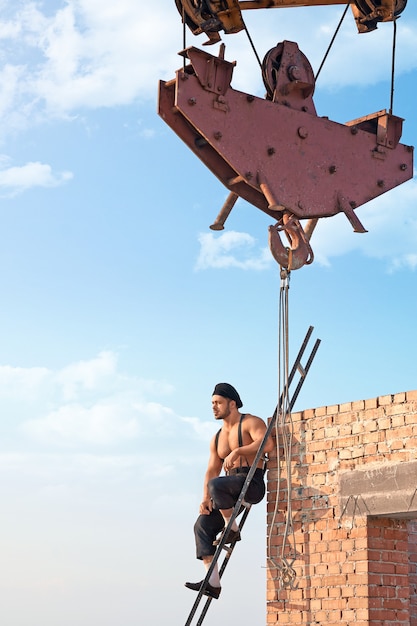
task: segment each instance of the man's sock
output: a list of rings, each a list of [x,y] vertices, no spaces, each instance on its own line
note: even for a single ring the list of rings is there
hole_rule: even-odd
[[[239,530],[239,528],[236,519],[232,522],[231,530],[235,531]],[[225,526],[226,528],[229,523],[231,516],[227,517],[223,515],[223,518],[225,522]]]
[[[209,582],[213,587],[219,587],[221,586],[219,573],[218,564],[216,563],[213,570],[212,574],[210,575]],[[210,567],[211,563],[205,563],[206,571],[208,571],[209,567]]]

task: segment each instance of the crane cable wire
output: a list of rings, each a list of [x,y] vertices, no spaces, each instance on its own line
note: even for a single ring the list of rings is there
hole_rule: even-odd
[[[350,6],[350,2],[346,6],[333,35],[329,45],[323,58],[319,68],[315,77],[316,82],[318,78],[326,60],[328,56],[343,22],[347,12]]]
[[[275,505],[269,529],[267,552],[267,560],[270,566],[274,567],[278,570],[281,587],[295,589],[296,572],[293,567],[296,555],[295,546],[295,535],[293,525],[292,498],[292,468],[291,464],[293,437],[293,424],[290,410],[289,387],[289,286],[290,272],[281,266],[280,273],[281,281],[279,301],[278,324],[278,397],[283,399],[277,403],[280,410],[277,416],[275,427],[277,466],[277,487]],[[272,543],[273,532],[278,514],[278,508],[280,501],[282,479],[281,470],[282,465],[285,466],[286,492],[287,493],[286,502],[285,523],[280,554],[278,560],[272,556]],[[280,458],[280,446],[283,450],[283,459]]]
[[[394,15],[393,22],[393,40],[392,49],[391,72],[391,81],[390,102],[390,106],[389,111],[391,115],[393,112],[394,88],[395,72],[395,58],[396,50],[397,28],[397,19]]]

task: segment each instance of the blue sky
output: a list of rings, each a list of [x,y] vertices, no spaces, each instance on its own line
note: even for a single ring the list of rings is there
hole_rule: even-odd
[[[170,79],[181,65],[182,29],[174,1],[94,0],[0,2],[1,78],[0,85],[0,286],[2,297],[0,312],[0,493],[1,615],[6,626],[127,626],[184,622],[195,596],[182,586],[185,580],[200,580],[203,568],[194,558],[192,528],[200,499],[209,441],[216,428],[209,404],[213,387],[219,381],[229,381],[238,388],[246,411],[269,418],[277,402],[277,368],[279,269],[267,248],[268,216],[239,200],[221,234],[208,230],[228,193],[157,116],[157,82]],[[310,324],[322,343],[296,406],[300,410],[416,389],[416,351],[417,183],[416,178],[357,211],[369,233],[357,235],[343,216],[321,221],[312,238],[315,263],[292,273],[290,285],[290,345],[293,358]],[[359,36],[349,12],[318,81],[314,98],[318,113],[340,123],[390,106],[392,24],[383,24],[374,33]],[[265,611],[265,509],[262,503],[252,510],[241,542],[226,573],[221,601],[213,604],[205,622],[209,626],[237,615],[244,626],[263,623]],[[260,56],[284,39],[296,41],[317,71],[342,12],[340,7],[246,12],[245,19]],[[416,145],[417,7],[411,1],[398,23],[394,113],[405,119],[401,143]],[[258,66],[244,34],[225,37],[227,59],[237,61],[232,86],[257,95],[264,95]],[[242,607],[242,571],[245,595],[253,594],[249,606]],[[205,40],[188,35],[188,45],[199,45]]]

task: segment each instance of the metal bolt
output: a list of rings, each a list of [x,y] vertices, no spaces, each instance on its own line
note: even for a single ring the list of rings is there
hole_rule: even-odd
[[[350,201],[349,203],[352,208],[355,209],[357,205],[356,201]]]
[[[253,176],[252,172],[248,171],[250,172],[246,172],[245,177],[247,180],[251,180],[253,177]]]
[[[267,150],[267,154],[270,156],[272,156],[276,151],[274,147],[269,147]]]
[[[288,69],[288,75],[290,79],[291,80],[296,81],[294,80],[299,80],[301,76],[300,68],[298,66],[294,65],[295,66],[290,66]]]
[[[329,172],[330,174],[334,174],[337,170],[336,165],[331,165],[329,168]]]
[[[298,133],[299,137],[304,139],[308,137],[308,131],[306,127],[299,127],[298,129]]]
[[[214,138],[217,140],[220,140],[222,137],[222,133],[220,131],[216,131],[214,134]]]
[[[408,168],[407,164],[403,163],[400,166],[401,171],[406,171]]]
[[[194,105],[195,105],[197,101],[195,97],[190,97],[188,100],[189,105],[193,106]]]
[[[352,135],[356,135],[358,132],[358,130],[356,126],[352,126],[354,127],[351,127],[351,133]]]
[[[384,180],[380,179],[377,182],[378,187],[382,188],[385,185]]]
[[[249,102],[253,102],[255,98],[254,96],[249,94],[248,96],[247,94],[247,101]]]

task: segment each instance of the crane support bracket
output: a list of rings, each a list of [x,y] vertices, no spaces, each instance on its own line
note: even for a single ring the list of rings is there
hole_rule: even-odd
[[[346,5],[346,0],[175,0],[176,6],[186,24],[193,34],[198,35],[204,32],[209,38],[204,45],[217,43],[221,38],[219,32],[223,30],[227,34],[237,33],[245,28],[242,12],[244,10],[332,5]],[[371,32],[376,29],[379,22],[393,21],[400,15],[406,6],[407,0],[350,0],[351,9],[359,33]]]
[[[342,124],[317,116],[312,99],[314,81],[296,43],[284,42],[277,46],[277,54],[265,57],[279,69],[271,74],[277,82],[269,88],[270,99],[264,99],[234,89],[230,86],[234,64],[224,60],[224,50],[216,57],[192,47],[182,52],[190,63],[177,71],[175,79],[168,82],[160,81],[158,114],[228,189],[278,221],[287,213],[301,219],[329,217],[344,212],[357,232],[366,232],[353,210],[371,200],[411,179],[413,175],[413,147],[399,143],[403,120],[383,110],[371,115]],[[282,73],[279,62],[288,69]]]

